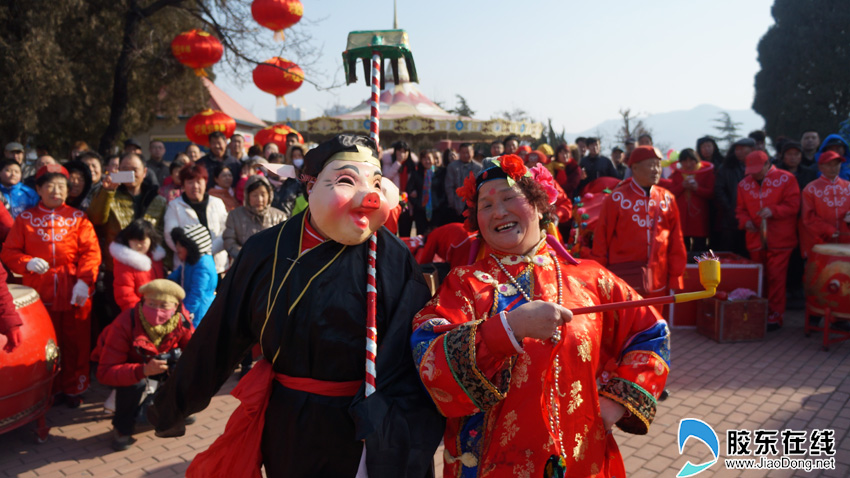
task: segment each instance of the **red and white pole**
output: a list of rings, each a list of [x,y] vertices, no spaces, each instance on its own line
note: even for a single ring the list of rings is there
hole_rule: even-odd
[[[381,65],[381,57],[377,52],[373,52],[371,67],[371,105],[370,128],[370,138],[374,140],[377,146],[379,144],[379,117],[380,103]]]
[[[365,397],[371,395],[376,389],[376,372],[377,338],[376,309],[377,298],[376,281],[376,260],[377,234],[375,233],[370,238],[367,266],[367,299],[366,356]]]

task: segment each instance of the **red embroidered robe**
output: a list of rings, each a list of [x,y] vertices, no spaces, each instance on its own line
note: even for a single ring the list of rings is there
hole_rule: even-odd
[[[549,340],[524,339],[520,354],[511,341],[498,313],[514,309],[527,301],[495,262],[499,261],[525,290],[531,290],[533,299],[557,302],[559,286],[551,248],[544,243],[532,258],[496,254],[485,257],[472,265],[453,269],[435,297],[415,316],[412,346],[421,379],[440,410],[448,418],[445,436],[445,477],[493,477],[542,476],[545,463],[557,451],[543,403],[559,408],[561,452],[565,459],[569,476],[624,476],[624,466],[612,434],[606,432],[600,415],[599,396],[605,396],[623,405],[629,411],[617,424],[629,433],[645,434],[654,417],[657,396],[663,391],[669,368],[669,333],[666,324],[652,308],[632,308],[609,313],[577,316],[562,328],[563,339],[557,346]],[[568,308],[630,299],[637,294],[622,281],[593,261],[573,262],[560,256],[563,304]],[[555,346],[559,358],[558,393],[544,383]],[[463,324],[452,331],[440,334],[433,332],[433,326],[447,323]]]

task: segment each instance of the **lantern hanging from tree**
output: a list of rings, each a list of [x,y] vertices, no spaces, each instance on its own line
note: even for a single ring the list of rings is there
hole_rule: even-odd
[[[197,144],[209,147],[209,135],[217,131],[222,132],[228,139],[232,136],[236,127],[236,123],[234,119],[228,115],[220,111],[207,109],[191,117],[187,122],[185,128],[185,132],[189,140]]]
[[[255,144],[265,145],[271,143],[277,144],[281,152],[286,152],[286,136],[290,133],[294,133],[298,135],[299,143],[304,143],[302,135],[297,131],[285,124],[275,124],[262,129],[256,133],[254,138]]]
[[[299,21],[303,14],[303,4],[298,0],[254,0],[251,7],[252,15],[255,20],[261,25],[274,31],[276,40],[282,41],[284,38],[283,30],[291,27]]]
[[[205,69],[216,63],[221,59],[223,52],[223,46],[217,38],[210,34],[201,30],[195,29],[176,36],[171,44],[172,52],[179,62],[188,67],[193,68],[197,76],[207,76]]]
[[[253,71],[253,79],[255,84],[260,90],[274,95],[277,99],[277,104],[287,105],[283,97],[287,94],[292,93],[300,87],[304,80],[304,73],[298,65],[285,59],[278,57],[274,57],[258,65]]]

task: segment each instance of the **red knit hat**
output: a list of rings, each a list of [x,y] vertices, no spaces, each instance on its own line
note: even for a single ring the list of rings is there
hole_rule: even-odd
[[[663,159],[661,155],[655,147],[647,145],[639,146],[633,150],[629,156],[627,165],[630,166],[649,159]]]

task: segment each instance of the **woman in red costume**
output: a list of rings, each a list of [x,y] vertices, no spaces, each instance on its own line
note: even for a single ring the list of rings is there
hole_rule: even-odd
[[[26,210],[17,217],[0,254],[2,260],[13,272],[23,275],[23,284],[33,288],[38,292],[53,322],[61,351],[61,371],[54,386],[56,392],[62,393],[70,406],[80,406],[80,396],[89,386],[90,322],[91,301],[89,297],[101,260],[101,251],[92,225],[84,213],[65,204],[69,188],[68,172],[60,165],[49,165],[41,168],[36,175],[36,188],[41,200],[36,207]]]
[[[414,318],[412,346],[421,379],[442,413],[448,418],[445,440],[445,477],[479,477],[554,476],[625,476],[624,465],[611,431],[615,424],[629,433],[645,434],[655,414],[656,399],[665,387],[669,361],[668,327],[652,308],[629,308],[610,313],[572,316],[570,308],[628,300],[637,295],[628,285],[592,261],[576,261],[543,228],[552,218],[552,204],[556,198],[551,175],[545,170],[529,171],[517,156],[507,155],[475,178],[470,176],[458,191],[468,204],[468,228],[479,231],[489,254],[474,264],[453,269],[436,296]]]
[[[707,250],[707,241],[710,231],[710,203],[714,195],[715,173],[713,163],[706,161],[699,161],[693,149],[687,148],[681,151],[677,163],[673,165],[669,190],[675,195],[680,217],[682,232],[686,248],[690,252]]]

